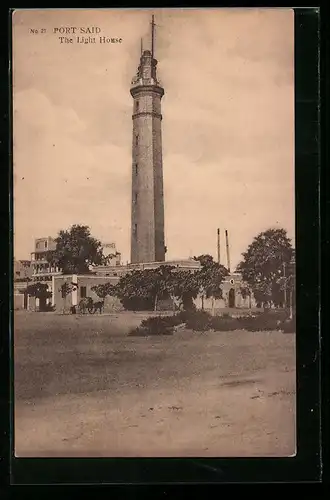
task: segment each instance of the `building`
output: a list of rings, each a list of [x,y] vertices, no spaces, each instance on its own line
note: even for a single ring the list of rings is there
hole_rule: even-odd
[[[117,284],[121,277],[135,269],[151,269],[159,266],[159,263],[146,263],[139,266],[125,265],[127,266],[101,266],[94,270],[95,274],[77,275],[67,275],[53,276],[52,291],[53,289],[52,305],[56,307],[56,311],[60,312],[64,310],[69,311],[72,305],[77,306],[82,298],[91,297],[95,302],[100,300],[92,287],[102,284],[110,283]],[[255,307],[255,302],[253,297],[243,297],[241,291],[243,284],[241,277],[238,273],[231,273],[224,281],[221,287],[223,292],[223,298],[215,300],[212,304],[212,299],[206,299],[199,296],[194,300],[196,308],[208,310],[214,309],[219,310],[226,308],[235,309],[249,309]],[[118,312],[124,309],[121,303],[116,297],[107,296],[104,305],[104,313]],[[192,272],[200,268],[199,263],[193,263],[188,260],[186,261],[175,261],[165,263],[168,265],[174,265],[180,270],[188,270]],[[62,297],[61,288],[65,282],[74,286],[72,290],[66,298]],[[169,302],[160,300],[158,305],[159,309],[171,309]]]
[[[161,262],[165,260],[164,217],[163,170],[162,160],[161,107],[161,100],[164,94],[164,90],[157,78],[157,61],[154,57],[154,23],[152,17],[152,49],[142,51],[137,74],[132,80],[130,92],[133,99],[132,182],[131,219],[131,263],[154,262]]]
[[[33,281],[46,281],[51,283],[52,276],[61,274],[61,270],[56,266],[49,262],[47,259],[50,253],[56,249],[56,242],[52,237],[48,236],[48,237],[39,238],[35,240],[35,245],[34,252],[31,253],[32,277]]]
[[[121,263],[121,255],[117,250],[116,248],[116,244],[112,242],[113,243],[104,243],[102,246],[103,255],[107,258],[107,265],[112,266],[119,266]]]
[[[91,297],[96,302],[101,300],[93,290],[93,287],[99,285],[111,282],[113,284],[117,283],[120,278],[116,276],[87,274],[85,275],[67,275],[53,276],[52,291],[52,304],[56,309],[57,312],[70,311],[71,307],[79,304],[80,300],[86,297]],[[121,311],[123,308],[119,300],[115,297],[111,297],[107,296],[105,300],[104,307],[104,311],[108,313]],[[67,297],[63,297],[62,292],[62,287],[65,282],[72,286],[72,290]]]
[[[14,281],[28,281],[33,278],[32,277],[33,269],[31,264],[31,260],[14,260]]]
[[[25,292],[26,288],[32,279],[32,271],[33,273],[31,262],[30,260],[14,260],[13,291],[13,295],[14,309],[28,309],[28,298]]]

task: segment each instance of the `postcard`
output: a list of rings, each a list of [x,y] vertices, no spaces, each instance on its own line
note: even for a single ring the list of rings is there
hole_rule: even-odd
[[[294,43],[294,11],[286,8],[200,9],[16,9],[12,17],[14,248],[14,428],[16,457],[288,457],[296,454],[295,244]]]

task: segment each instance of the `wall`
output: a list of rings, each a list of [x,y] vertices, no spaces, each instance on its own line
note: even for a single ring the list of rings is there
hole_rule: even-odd
[[[96,293],[92,291],[92,287],[101,284],[110,283],[116,283],[119,278],[92,276],[81,276],[77,275],[77,284],[78,288],[77,293],[77,303],[79,304],[81,297],[81,287],[86,286],[86,296],[91,297],[94,302],[100,301],[101,300]],[[73,282],[73,276],[68,276],[54,277],[54,303],[57,312],[69,311],[73,304],[72,300],[74,296],[74,292],[70,294],[64,299],[62,298],[61,287],[65,281],[69,283]],[[123,308],[119,300],[114,297],[106,297],[104,305],[104,312],[107,313],[123,310]]]

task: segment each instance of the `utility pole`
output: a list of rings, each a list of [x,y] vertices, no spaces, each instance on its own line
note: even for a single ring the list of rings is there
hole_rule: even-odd
[[[228,236],[228,232],[229,231],[225,230],[226,243],[227,259],[227,267],[229,274],[230,272],[230,260],[229,245]]]
[[[220,263],[220,230],[218,227],[217,232],[217,261],[219,265]]]

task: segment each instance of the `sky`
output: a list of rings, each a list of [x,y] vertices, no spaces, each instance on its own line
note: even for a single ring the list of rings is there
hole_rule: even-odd
[[[165,205],[165,229],[166,259],[186,258],[204,253],[217,256],[217,227],[221,229],[221,262],[225,263],[224,229],[228,229],[231,264],[236,267],[244,251],[258,233],[272,227],[283,227],[294,242],[295,220],[294,178],[294,17],[291,9],[218,9],[95,10],[16,10],[13,16],[13,99],[14,255],[16,259],[29,258],[36,237],[57,236],[58,231],[77,223],[88,225],[93,236],[104,242],[115,242],[124,262],[130,260],[130,241],[132,106],[130,84],[139,64],[141,36],[145,49],[150,47],[150,17],[154,13],[156,25],[155,56],[158,61],[158,77],[166,90],[162,102],[162,131]],[[59,34],[53,31],[62,27],[99,27],[95,43],[77,43],[76,35],[68,34],[74,43],[60,43]],[[100,36],[122,38],[122,43],[113,44],[99,43]]]

